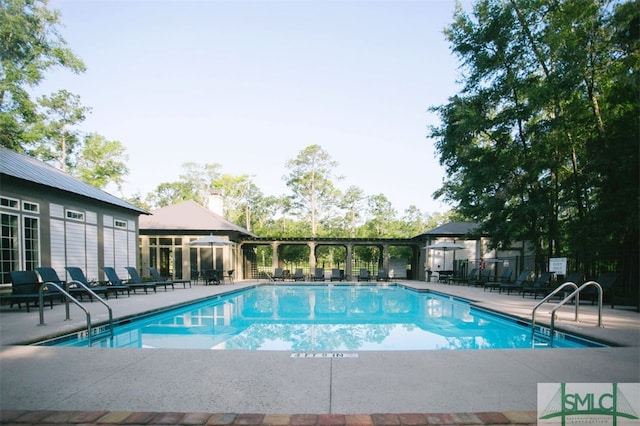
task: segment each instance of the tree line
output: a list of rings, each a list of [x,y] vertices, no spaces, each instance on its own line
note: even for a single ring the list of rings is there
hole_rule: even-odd
[[[290,192],[282,195],[268,195],[263,193],[249,174],[239,176],[222,173],[222,164],[202,164],[191,162],[183,164],[178,181],[161,183],[151,192],[144,197],[139,194],[126,200],[145,209],[155,209],[191,199],[206,207],[212,192],[222,195],[224,218],[260,236],[273,237],[323,237],[410,238],[456,217],[453,212],[428,214],[422,212],[415,206],[410,206],[400,215],[384,194],[366,195],[364,190],[354,185],[349,186],[346,190],[340,190],[336,184],[343,178],[335,175],[336,161],[319,145],[309,145],[286,163],[288,174],[283,177]]]

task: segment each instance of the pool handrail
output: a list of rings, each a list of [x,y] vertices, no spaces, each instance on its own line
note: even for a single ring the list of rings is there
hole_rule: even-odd
[[[87,323],[87,333],[89,345],[90,347],[92,343],[92,335],[91,316],[89,310],[79,301],[69,293],[61,286],[52,282],[45,282],[40,285],[39,294],[39,325],[41,326],[46,325],[44,321],[44,289],[49,286],[56,288],[65,297],[66,313],[66,320],[70,320],[69,301],[71,301],[79,307],[85,312]],[[109,321],[110,336],[114,338],[114,330],[112,310],[110,306],[100,297],[87,286],[79,281],[68,281],[65,286],[66,287],[71,284],[76,284],[81,287],[94,297],[108,309]]]
[[[535,335],[535,314],[537,309],[543,304],[562,290],[567,287],[573,287],[575,291],[578,287],[576,284],[568,281],[559,286],[546,296],[539,302],[535,306],[532,311],[531,328],[531,338],[533,342]],[[576,304],[575,313],[575,319],[577,322],[578,314],[578,304]]]
[[[553,344],[555,321],[555,311],[561,307],[575,296],[576,312],[575,321],[578,321],[579,293],[584,289],[590,286],[596,286],[598,293],[598,320],[597,327],[602,327],[602,314],[603,292],[601,285],[595,281],[588,281],[575,290],[563,300],[556,305],[551,311],[550,344],[551,346]]]

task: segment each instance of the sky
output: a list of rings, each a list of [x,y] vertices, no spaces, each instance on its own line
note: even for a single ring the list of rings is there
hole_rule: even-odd
[[[79,75],[63,70],[50,71],[38,90],[47,94],[63,88],[80,96],[82,104],[93,109],[81,127],[82,132],[97,132],[108,139],[120,141],[127,149],[129,173],[121,193],[110,187],[109,192],[125,197],[152,192],[161,183],[179,181],[183,163],[220,164],[222,174],[249,175],[266,196],[290,194],[283,177],[289,173],[284,164],[312,144],[320,145],[338,164],[334,173],[344,178],[336,184],[343,190],[354,184],[368,195],[384,194],[400,215],[412,204],[427,214],[449,210],[449,206],[431,196],[443,183],[444,171],[437,159],[433,140],[428,138],[430,126],[439,125],[439,118],[428,108],[443,104],[460,90],[458,64],[442,31],[450,23],[455,5],[454,0],[374,1],[350,0],[304,1],[246,0],[234,1],[85,1],[53,0],[48,4],[61,12],[61,34],[75,54],[85,62],[88,71]]]

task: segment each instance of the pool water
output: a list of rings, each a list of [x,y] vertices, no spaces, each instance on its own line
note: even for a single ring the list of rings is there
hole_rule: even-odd
[[[529,327],[514,320],[477,309],[463,300],[428,292],[419,292],[395,285],[263,285],[137,319],[128,323],[116,325],[114,338],[94,336],[92,347],[165,348],[230,350],[325,351],[503,349],[508,348],[533,348]],[[44,344],[60,346],[88,346],[85,332]],[[566,336],[554,339],[554,347],[589,347],[595,344]]]

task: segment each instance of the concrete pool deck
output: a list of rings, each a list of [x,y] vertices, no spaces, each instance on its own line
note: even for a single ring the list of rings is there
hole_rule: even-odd
[[[357,358],[291,358],[291,352],[73,348],[39,347],[18,345],[85,327],[85,314],[76,307],[71,308],[72,321],[64,321],[64,306],[44,309],[46,326],[38,326],[38,309],[27,311],[1,306],[0,316],[0,424],[84,423],[90,424],[535,424],[538,383],[640,382],[640,314],[632,309],[603,307],[603,328],[597,328],[597,309],[589,305],[580,306],[580,323],[572,322],[574,306],[563,307],[558,313],[557,328],[615,345],[620,347],[580,349],[532,349],[436,351],[359,352]],[[109,300],[115,319],[252,285],[256,283],[247,281],[231,285],[180,287],[173,291],[133,295]],[[530,320],[531,310],[537,301],[530,297],[500,294],[479,288],[412,281],[404,281],[405,285],[469,299],[479,306]],[[107,319],[106,310],[96,302],[88,304],[94,325]],[[550,304],[539,309],[538,322],[548,325]]]

